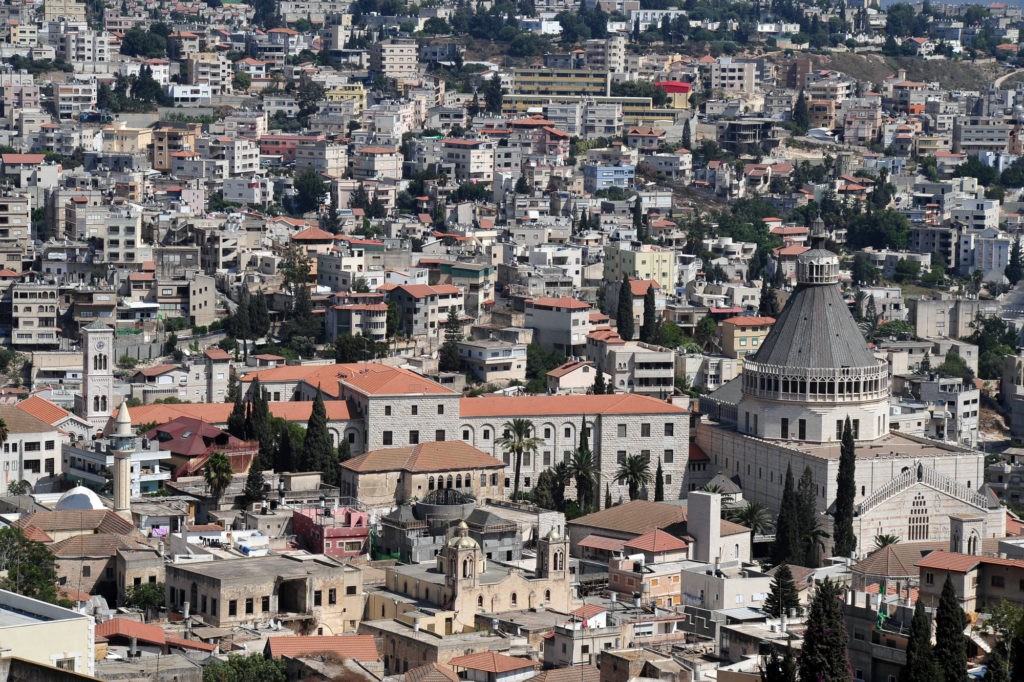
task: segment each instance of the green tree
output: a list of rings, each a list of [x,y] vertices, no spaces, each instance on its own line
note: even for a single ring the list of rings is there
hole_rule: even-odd
[[[445,340],[442,345],[439,354],[439,367],[441,371],[458,372],[461,366],[461,362],[457,345],[462,336],[462,326],[454,306],[449,308],[448,315],[444,328]]]
[[[943,362],[936,368],[936,372],[941,376],[946,377],[957,377],[966,383],[972,381],[974,377],[974,373],[959,354],[953,350],[949,350],[946,355]]]
[[[335,452],[327,426],[326,410],[322,392],[318,387],[317,395],[313,402],[310,418],[307,423],[307,427],[300,459],[300,469],[304,471],[317,471],[323,473],[323,480],[332,482],[337,480],[338,476]]]
[[[232,481],[232,470],[230,461],[226,454],[222,452],[214,452],[207,461],[203,469],[204,480],[214,498],[220,498]]]
[[[499,74],[495,72],[490,79],[485,82],[484,89],[484,98],[487,111],[491,113],[498,114],[501,112],[504,94],[504,90],[501,85]]]
[[[569,464],[569,469],[576,486],[577,504],[581,511],[590,508],[594,493],[594,487],[597,482],[599,472],[592,453],[585,443],[581,442],[580,446],[573,452]]]
[[[339,443],[338,450],[338,459],[339,463],[343,463],[351,459],[353,456],[351,449],[351,444],[347,437],[342,437]]]
[[[31,491],[31,486],[27,481],[19,480],[13,480],[8,483],[7,490],[7,496],[20,496],[29,494]]]
[[[400,315],[398,305],[396,301],[389,301],[388,306],[386,320],[386,333],[388,338],[394,338],[400,328]]]
[[[776,570],[770,586],[770,590],[764,602],[763,610],[774,618],[780,618],[792,611],[799,616],[801,612],[799,594],[793,578],[789,564],[783,563]]]
[[[713,317],[707,315],[699,321],[694,332],[694,339],[704,350],[708,350],[715,346],[718,329],[717,323]]]
[[[937,677],[933,678],[943,682],[964,682],[967,676],[967,643],[963,632],[966,625],[965,615],[949,575],[947,573],[935,615],[935,638],[934,657],[937,667]]]
[[[232,411],[227,420],[227,431],[233,436],[242,440],[247,440],[248,436],[246,429],[246,404],[242,399],[241,392],[236,390],[236,397]]]
[[[906,663],[901,671],[899,682],[935,682],[938,673],[935,656],[931,642],[931,624],[922,599],[918,598],[911,623],[906,652]]]
[[[1004,650],[1004,646],[1002,642],[997,642],[993,647],[986,660],[987,671],[985,677],[985,682],[1010,682],[1010,678],[1008,664]]]
[[[805,634],[798,665],[800,682],[849,682],[852,678],[846,650],[848,638],[842,612],[843,599],[841,586],[827,578],[817,587],[808,615]]]
[[[787,642],[784,655],[780,657],[778,651],[778,647],[773,645],[766,662],[765,667],[761,674],[761,682],[797,682],[797,666],[796,659],[791,642]]]
[[[800,544],[799,525],[799,512],[794,480],[791,468],[787,463],[787,468],[780,509],[776,522],[776,538],[772,548],[772,560],[775,565],[795,560],[800,561],[803,557],[797,558]]]
[[[692,141],[690,129],[690,124],[689,120],[685,120],[683,124],[681,143],[683,149],[690,150],[692,145]]]
[[[266,490],[266,485],[262,470],[258,466],[257,460],[251,464],[246,480],[244,490],[244,497],[247,504],[263,501]]]
[[[758,315],[764,317],[777,317],[779,313],[779,307],[778,300],[775,289],[770,284],[768,277],[763,277],[758,311]]]
[[[238,378],[235,368],[232,365],[229,370],[228,384],[225,397],[225,402],[230,403],[235,403],[239,401],[241,397],[241,390],[239,385]]]
[[[8,590],[28,597],[55,604],[63,604],[57,593],[57,574],[56,561],[52,553],[44,544],[26,538],[21,529],[13,527],[0,528],[0,570],[7,573],[0,580],[0,588]]]
[[[631,284],[628,275],[624,275],[619,291],[616,319],[616,326],[619,336],[625,340],[632,340],[634,332],[633,299]]]
[[[808,465],[802,474],[797,487],[797,514],[799,533],[799,554],[800,558],[796,563],[809,566],[817,565],[817,555],[823,539],[827,537],[820,525],[820,518],[816,508],[817,488],[812,471]]]
[[[726,518],[731,521],[749,529],[752,546],[755,535],[764,533],[773,527],[772,519],[767,509],[758,502],[749,501],[745,505],[730,507],[726,512]]]
[[[501,438],[497,439],[496,444],[511,454],[513,459],[514,471],[512,500],[518,500],[523,455],[528,452],[535,453],[543,443],[542,439],[535,437],[533,423],[529,419],[515,418],[503,424],[503,434]]]
[[[606,482],[606,487],[604,499],[604,504],[606,509],[613,506],[613,502],[609,486]]]
[[[1004,270],[1004,274],[1012,287],[1016,285],[1024,275],[1024,265],[1022,265],[1022,259],[1020,238],[1019,235],[1014,238],[1012,245],[1008,264]]]
[[[654,501],[659,502],[664,501],[664,477],[661,458],[659,458],[655,474],[655,486]]]
[[[854,534],[853,521],[854,503],[856,491],[855,468],[856,464],[855,443],[850,417],[846,416],[842,436],[839,466],[837,474],[837,488],[834,512],[834,552],[835,556],[850,557],[855,550],[857,541]]]
[[[657,316],[654,283],[652,282],[645,293],[643,321],[640,332],[640,340],[647,343],[657,343],[660,334],[659,321]]]
[[[261,652],[247,655],[229,654],[227,662],[214,659],[203,668],[203,682],[286,682],[287,678],[284,660],[265,658]]]
[[[233,77],[232,82],[233,88],[242,91],[247,91],[251,87],[252,81],[251,77],[248,73],[242,72],[236,72]]]
[[[165,601],[165,586],[163,582],[147,583],[129,586],[126,592],[125,599],[125,603],[128,607],[133,608],[140,609],[148,613],[152,612],[164,607]]]
[[[638,454],[625,456],[615,475],[620,484],[625,483],[628,488],[628,493],[631,500],[639,499],[641,488],[649,484],[652,479],[649,457]]]
[[[294,184],[296,195],[296,209],[300,213],[315,211],[320,207],[323,198],[327,191],[327,186],[322,176],[314,170],[307,170],[300,173],[295,177]]]
[[[597,366],[594,367],[595,372],[595,376],[591,392],[596,395],[604,394],[606,392],[606,388],[604,374],[601,368]]]
[[[880,534],[875,536],[875,546],[877,550],[892,545],[899,544],[900,540],[898,536],[890,534]]]
[[[810,126],[810,119],[807,101],[804,91],[802,89],[794,105],[792,116],[798,134],[803,134],[807,132]]]

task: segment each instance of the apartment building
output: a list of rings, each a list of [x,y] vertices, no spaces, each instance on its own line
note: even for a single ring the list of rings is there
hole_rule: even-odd
[[[86,7],[85,3],[78,0],[45,0],[43,4],[43,18],[44,22],[48,22],[63,21],[75,23],[86,23]]]
[[[104,241],[103,256],[107,262],[120,266],[137,266],[141,268],[142,263],[151,259],[152,250],[144,243],[142,235],[142,214],[129,206],[111,209],[106,219],[106,235]]]
[[[655,280],[662,289],[670,292],[675,290],[676,282],[676,264],[675,253],[672,249],[651,245],[646,245],[635,242],[616,242],[604,245],[604,278],[605,282],[622,281],[624,275],[639,280]]]
[[[971,116],[969,117],[957,117],[954,124],[953,133],[953,151],[974,156],[984,152],[991,152],[997,154],[1003,154],[1008,151],[1011,126],[998,118]]]
[[[130,128],[125,121],[118,121],[110,125],[104,127],[102,131],[102,152],[110,154],[119,153],[134,154],[147,152],[152,142],[154,131],[150,128]]]
[[[14,405],[0,405],[0,417],[6,425],[9,433],[3,444],[2,463],[4,489],[10,483],[17,481],[26,481],[33,492],[48,492],[59,489],[59,479],[62,472],[62,447],[69,442],[69,436],[58,428]],[[20,312],[28,306],[17,298]]]
[[[616,391],[642,394],[662,398],[672,394],[675,380],[675,354],[672,350],[644,343],[626,342],[615,333],[598,331],[590,334],[587,339],[586,356],[599,369],[610,377],[610,382]]]
[[[525,382],[526,372],[527,344],[509,342],[496,339],[484,339],[469,341],[458,341],[459,357],[463,367],[479,381],[486,384],[516,380]]]
[[[331,143],[326,140],[317,140],[299,144],[295,151],[295,169],[297,173],[306,170],[312,170],[320,174],[332,177],[341,177],[346,171],[348,164],[347,148],[343,145]]]
[[[225,173],[230,176],[239,176],[255,174],[260,170],[260,156],[259,149],[255,142],[247,138],[223,136],[197,138],[195,149],[204,160],[223,161]]]
[[[82,113],[95,108],[98,89],[95,82],[81,82],[74,81],[55,85],[58,120],[77,120]]]
[[[589,304],[570,297],[553,298],[548,296],[525,301],[525,326],[534,330],[536,342],[546,348],[563,353],[568,356],[578,356],[583,355],[587,342],[587,336],[591,330],[590,314],[592,310]]]
[[[432,286],[420,284],[403,284],[395,287],[387,293],[388,302],[395,301],[398,305],[401,328],[407,336],[418,337],[437,338],[442,335],[450,310],[454,310],[460,318],[464,313],[463,295],[461,290],[451,285],[442,285]]]
[[[394,148],[379,146],[367,146],[356,151],[353,158],[352,173],[354,178],[362,180],[381,180],[385,179],[396,180],[401,179],[403,158],[402,154]]]
[[[58,322],[60,314],[56,284],[39,284],[18,282],[12,285],[10,292],[12,307],[12,345],[17,349],[56,347],[59,342],[59,329]]]
[[[383,342],[387,340],[387,319],[388,305],[384,303],[352,303],[342,305],[330,306],[326,309],[325,322],[325,342],[332,343],[337,336],[347,334],[355,336],[366,335],[372,338],[376,342]]]
[[[174,158],[172,154],[183,151],[194,151],[202,129],[202,124],[196,123],[163,123],[153,131],[152,140],[152,165],[154,169],[166,173],[172,170]]]
[[[17,194],[9,190],[0,194],[0,241],[13,241],[19,243],[24,243],[35,236],[32,231],[30,202],[27,195]],[[17,272],[21,272],[21,257],[19,252],[16,267],[12,268],[6,262],[0,266],[10,268]]]
[[[529,67],[514,69],[514,90],[517,95],[574,96],[610,96],[611,73],[604,70],[572,69],[551,69],[539,67]]]
[[[450,164],[454,167],[455,177],[458,182],[489,182],[493,180],[495,144],[487,140],[443,139],[441,143],[441,153],[444,164]]]
[[[756,76],[757,66],[752,62],[735,60],[731,57],[721,56],[710,67],[710,81],[712,89],[728,92],[754,93],[757,81]]]
[[[0,115],[9,116],[15,109],[38,109],[40,105],[40,86],[33,84],[20,84],[3,82],[0,86],[0,102],[3,108]]]
[[[68,677],[93,678],[95,671],[95,623],[92,616],[5,590],[0,590],[0,609],[7,615],[3,627],[5,649],[16,657],[5,657],[4,665],[11,677],[50,677],[56,679],[64,677],[64,670],[69,673]],[[47,0],[45,6],[48,14],[52,0]],[[84,14],[84,5],[73,0],[70,4],[80,5]],[[25,661],[35,665],[26,666]]]
[[[1008,235],[995,228],[963,231],[959,238],[959,257],[958,270],[961,275],[968,276],[980,269],[986,281],[1000,281],[1009,262],[1010,251],[1013,243]]]
[[[584,175],[584,188],[587,192],[592,193],[613,188],[625,189],[633,184],[635,179],[635,167],[631,164],[620,164],[609,166],[594,164],[589,164],[583,167]]]
[[[745,356],[755,354],[759,349],[761,344],[775,323],[775,319],[771,317],[737,316],[722,320],[720,328],[720,334],[722,353],[728,357],[737,359],[741,365]]]
[[[195,86],[204,85],[209,86],[211,96],[218,96],[232,93],[232,86],[233,72],[232,65],[224,54],[210,52],[203,52],[190,54],[185,62],[185,76],[187,84]]]
[[[57,37],[57,56],[76,66],[78,71],[92,71],[98,66],[105,66],[110,62],[111,56],[108,33],[89,30],[59,33]]]
[[[417,71],[419,49],[415,40],[409,39],[391,39],[374,43],[371,47],[370,54],[370,71],[391,78],[403,78],[415,76]]]

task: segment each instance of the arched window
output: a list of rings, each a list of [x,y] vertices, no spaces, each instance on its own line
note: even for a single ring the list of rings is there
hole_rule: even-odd
[[[908,537],[909,541],[927,540],[929,536],[929,519],[926,501],[922,493],[918,493],[912,502],[909,518]]]
[[[513,592],[511,595],[511,604],[513,607],[517,606],[517,593]]]
[[[487,484],[487,474],[485,473],[481,473],[480,476],[480,486],[484,488]]]
[[[428,490],[434,490],[435,486],[435,478],[431,475],[428,479]]]
[[[551,593],[549,589],[545,590],[544,597],[546,602],[550,601],[551,597]]]
[[[461,488],[462,486],[462,476],[461,474],[457,474],[455,478],[455,487],[457,488]]]
[[[482,596],[478,596],[477,603],[478,608],[483,608],[484,602],[483,598]]]
[[[734,558],[739,558],[739,544],[734,544]]]
[[[447,477],[447,488],[452,488],[453,486],[453,479],[452,475],[449,474]]]
[[[103,395],[101,399],[102,411],[107,411],[108,407],[107,402],[107,397]]]
[[[563,570],[564,566],[564,560],[562,552],[556,552],[554,555],[553,566],[553,570],[558,571]]]
[[[470,571],[469,564],[469,559],[464,559],[462,566],[462,578],[466,578],[470,577],[469,572]]]

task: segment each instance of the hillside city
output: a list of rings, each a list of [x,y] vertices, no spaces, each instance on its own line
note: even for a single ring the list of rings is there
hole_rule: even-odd
[[[1019,5],[837,0],[5,0],[0,18],[0,682],[107,680],[174,682],[947,682],[1024,680],[1024,8]]]

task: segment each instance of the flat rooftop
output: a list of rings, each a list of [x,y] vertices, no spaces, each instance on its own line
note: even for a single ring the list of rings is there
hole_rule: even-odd
[[[445,574],[438,571],[435,565],[431,563],[411,565],[396,565],[393,570],[399,575],[407,576],[435,584],[441,585],[445,584],[446,578]],[[510,569],[503,567],[498,567],[488,562],[486,570],[479,577],[480,584],[496,584],[509,575]],[[531,579],[532,575],[524,572],[524,578]]]
[[[317,573],[340,570],[359,571],[357,567],[334,561],[322,555],[277,555],[258,557],[232,559],[175,566],[176,568],[220,580],[246,580],[253,579],[261,581],[277,577],[288,578],[298,578]]]

